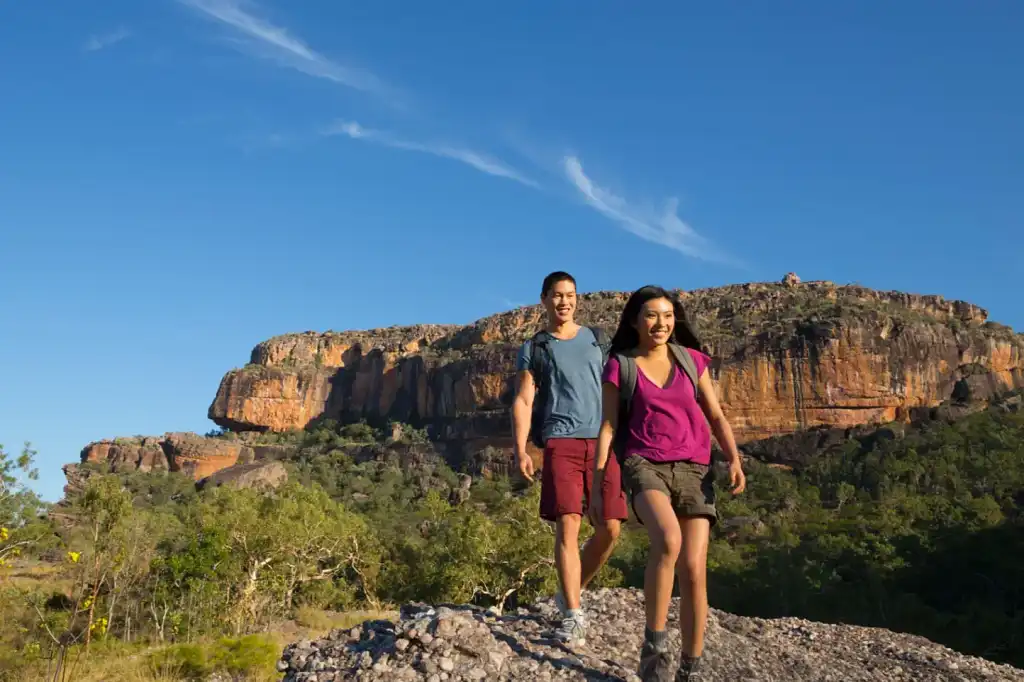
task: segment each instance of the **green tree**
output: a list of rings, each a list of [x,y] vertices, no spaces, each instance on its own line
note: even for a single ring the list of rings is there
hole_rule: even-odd
[[[419,506],[419,535],[408,535],[393,551],[388,575],[389,596],[434,601],[477,602],[502,610],[511,599],[526,600],[554,589],[552,528],[537,516],[539,486],[534,487],[527,496],[512,499],[484,514],[473,506],[452,507],[435,492],[429,493]]]
[[[44,540],[51,531],[47,525],[40,522],[39,518],[45,506],[32,490],[28,488],[24,480],[38,480],[38,470],[33,466],[36,453],[31,447],[31,443],[26,442],[20,455],[16,458],[10,455],[0,446],[0,568],[4,567],[13,559]]]
[[[372,600],[379,556],[374,538],[363,520],[333,500],[319,486],[305,487],[291,482],[270,496],[253,490],[216,489],[200,506],[199,517],[203,531],[218,534],[225,541],[231,567],[224,572],[234,605],[231,618],[235,632],[240,632],[246,624],[255,624],[291,608],[298,592],[312,583],[329,581],[339,588],[338,598],[344,601],[357,596]]]

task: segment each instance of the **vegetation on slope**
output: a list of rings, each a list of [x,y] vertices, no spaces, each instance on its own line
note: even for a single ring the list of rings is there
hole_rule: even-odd
[[[144,641],[177,647],[264,632],[301,613],[385,608],[409,600],[472,602],[509,607],[553,591],[552,533],[537,517],[538,490],[506,479],[476,481],[468,499],[459,495],[459,479],[424,442],[393,443],[372,429],[326,423],[311,431],[277,438],[295,447],[291,482],[271,495],[222,487],[198,492],[182,476],[145,474],[94,476],[66,511],[73,524],[63,529],[50,528],[44,540],[21,554],[49,560],[47,580],[26,584],[11,573],[1,577],[0,667],[20,679],[18,669],[61,649]],[[823,452],[800,471],[751,462],[748,493],[735,499],[720,495],[723,516],[709,553],[711,600],[715,606],[743,615],[801,617],[873,625],[918,633],[964,652],[1024,666],[1024,414],[991,409],[953,423],[933,422],[891,436],[850,440]],[[629,528],[600,583],[641,585],[646,541],[641,529]],[[38,537],[41,524],[26,490],[7,492],[2,505],[6,547],[15,537]],[[422,440],[406,429],[404,439]],[[403,446],[402,457],[386,455]]]

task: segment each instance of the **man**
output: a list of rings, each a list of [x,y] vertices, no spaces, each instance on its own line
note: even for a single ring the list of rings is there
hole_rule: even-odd
[[[601,421],[601,376],[609,345],[607,336],[602,330],[580,326],[574,320],[577,304],[576,281],[566,272],[553,272],[543,280],[541,299],[547,314],[546,328],[524,343],[519,352],[517,362],[517,390],[512,409],[516,457],[521,474],[533,483],[534,464],[527,450],[528,439],[544,448],[540,516],[556,524],[555,561],[560,590],[555,599],[563,618],[554,636],[568,644],[585,644],[586,622],[580,600],[581,592],[608,559],[619,536],[621,521],[629,517],[617,462],[610,461],[600,491],[591,491],[597,439]],[[602,494],[604,517],[596,522],[595,533],[580,552],[578,537],[590,494]]]

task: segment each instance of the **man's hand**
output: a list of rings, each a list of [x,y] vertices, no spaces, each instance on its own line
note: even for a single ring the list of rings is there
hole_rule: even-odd
[[[534,481],[534,464],[532,458],[525,450],[516,454],[516,458],[518,463],[518,467],[521,474],[528,482],[533,483]]]
[[[743,492],[746,486],[746,480],[739,457],[730,461],[729,471],[730,481],[732,488],[732,494],[737,495]]]

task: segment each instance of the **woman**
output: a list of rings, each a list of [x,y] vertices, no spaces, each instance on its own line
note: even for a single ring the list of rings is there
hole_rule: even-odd
[[[661,287],[645,286],[634,293],[625,306],[603,376],[603,421],[598,441],[594,485],[599,487],[611,452],[620,457],[624,489],[629,493],[635,515],[648,531],[650,550],[645,576],[646,627],[639,672],[643,682],[671,682],[673,678],[671,655],[667,646],[666,624],[675,575],[680,579],[680,620],[682,655],[674,681],[698,680],[707,610],[706,560],[710,528],[716,522],[709,426],[727,457],[733,495],[745,489],[745,477],[732,431],[719,405],[707,368],[711,359],[699,350],[699,343],[678,300]],[[621,377],[635,379],[632,396],[620,395]],[[603,519],[600,496],[595,496],[590,507],[592,518]],[[630,376],[630,362],[636,371]]]

